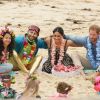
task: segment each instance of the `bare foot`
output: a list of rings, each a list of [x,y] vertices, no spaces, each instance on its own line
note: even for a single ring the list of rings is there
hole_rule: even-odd
[[[88,80],[92,80],[93,78],[93,76],[86,76],[85,79]]]
[[[93,83],[94,83],[95,77],[94,73],[93,75],[89,76],[86,76],[85,79],[91,81]]]

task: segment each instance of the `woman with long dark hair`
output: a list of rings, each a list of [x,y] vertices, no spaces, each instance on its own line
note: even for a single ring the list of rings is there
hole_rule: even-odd
[[[13,65],[12,64],[8,62],[9,58],[12,56],[14,47],[14,38],[15,36],[12,30],[6,26],[3,28],[2,26],[0,29],[0,74],[5,74],[11,72],[11,71],[13,67]]]
[[[50,37],[44,39],[46,42],[48,46],[48,54],[49,56],[47,61],[43,64],[42,71],[49,73],[56,72],[56,71],[58,72],[62,72],[62,71],[66,72],[70,72],[75,71],[79,69],[82,69],[82,66],[75,66],[73,61],[72,59],[66,52],[69,46],[75,46],[77,45],[70,40],[68,40],[64,39],[65,33],[64,35],[64,30],[60,27],[56,27],[53,31],[53,35],[54,36]]]

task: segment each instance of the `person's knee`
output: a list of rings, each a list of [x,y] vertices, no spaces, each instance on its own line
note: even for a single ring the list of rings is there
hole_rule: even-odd
[[[13,65],[8,63],[4,64],[3,63],[1,70],[0,68],[0,73],[4,73],[12,71],[13,67]]]
[[[12,70],[13,69],[13,65],[11,63],[10,70]]]

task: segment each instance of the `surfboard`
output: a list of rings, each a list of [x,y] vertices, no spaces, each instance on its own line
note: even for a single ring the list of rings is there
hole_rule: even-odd
[[[29,75],[32,75],[39,66],[42,60],[42,56],[37,56],[33,64],[31,69],[30,70]]]
[[[16,51],[14,49],[13,54],[14,58],[18,64],[19,66],[18,67],[23,71],[28,73],[28,71],[21,61]]]

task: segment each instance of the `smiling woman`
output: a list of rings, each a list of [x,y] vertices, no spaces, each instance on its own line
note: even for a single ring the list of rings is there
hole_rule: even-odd
[[[8,61],[12,55],[13,54],[14,44],[14,39],[15,35],[14,35],[12,30],[11,30],[7,27],[3,27],[5,28],[0,28],[0,82],[1,82],[0,86],[1,84],[0,89],[0,98],[14,98],[15,92],[13,92],[14,90],[10,87],[12,79],[12,74],[11,72],[13,68],[13,65],[10,63]]]
[[[48,51],[49,56],[47,61],[43,64],[42,71],[49,73],[62,72],[62,71],[66,73],[78,70],[79,69],[81,69],[81,67],[77,66],[75,66],[71,57],[66,53],[68,46],[75,46],[75,45],[72,41],[66,40],[64,38],[65,34],[64,36],[64,32],[62,28],[60,27],[56,27],[53,31],[53,35],[54,36],[50,37],[44,39],[46,42],[48,46],[48,49],[49,53]]]
[[[12,70],[13,66],[12,64],[8,63],[8,61],[13,52],[14,46],[14,39],[15,35],[14,35],[12,30],[11,30],[7,27],[2,28],[1,26],[0,31],[0,74],[8,73]]]

